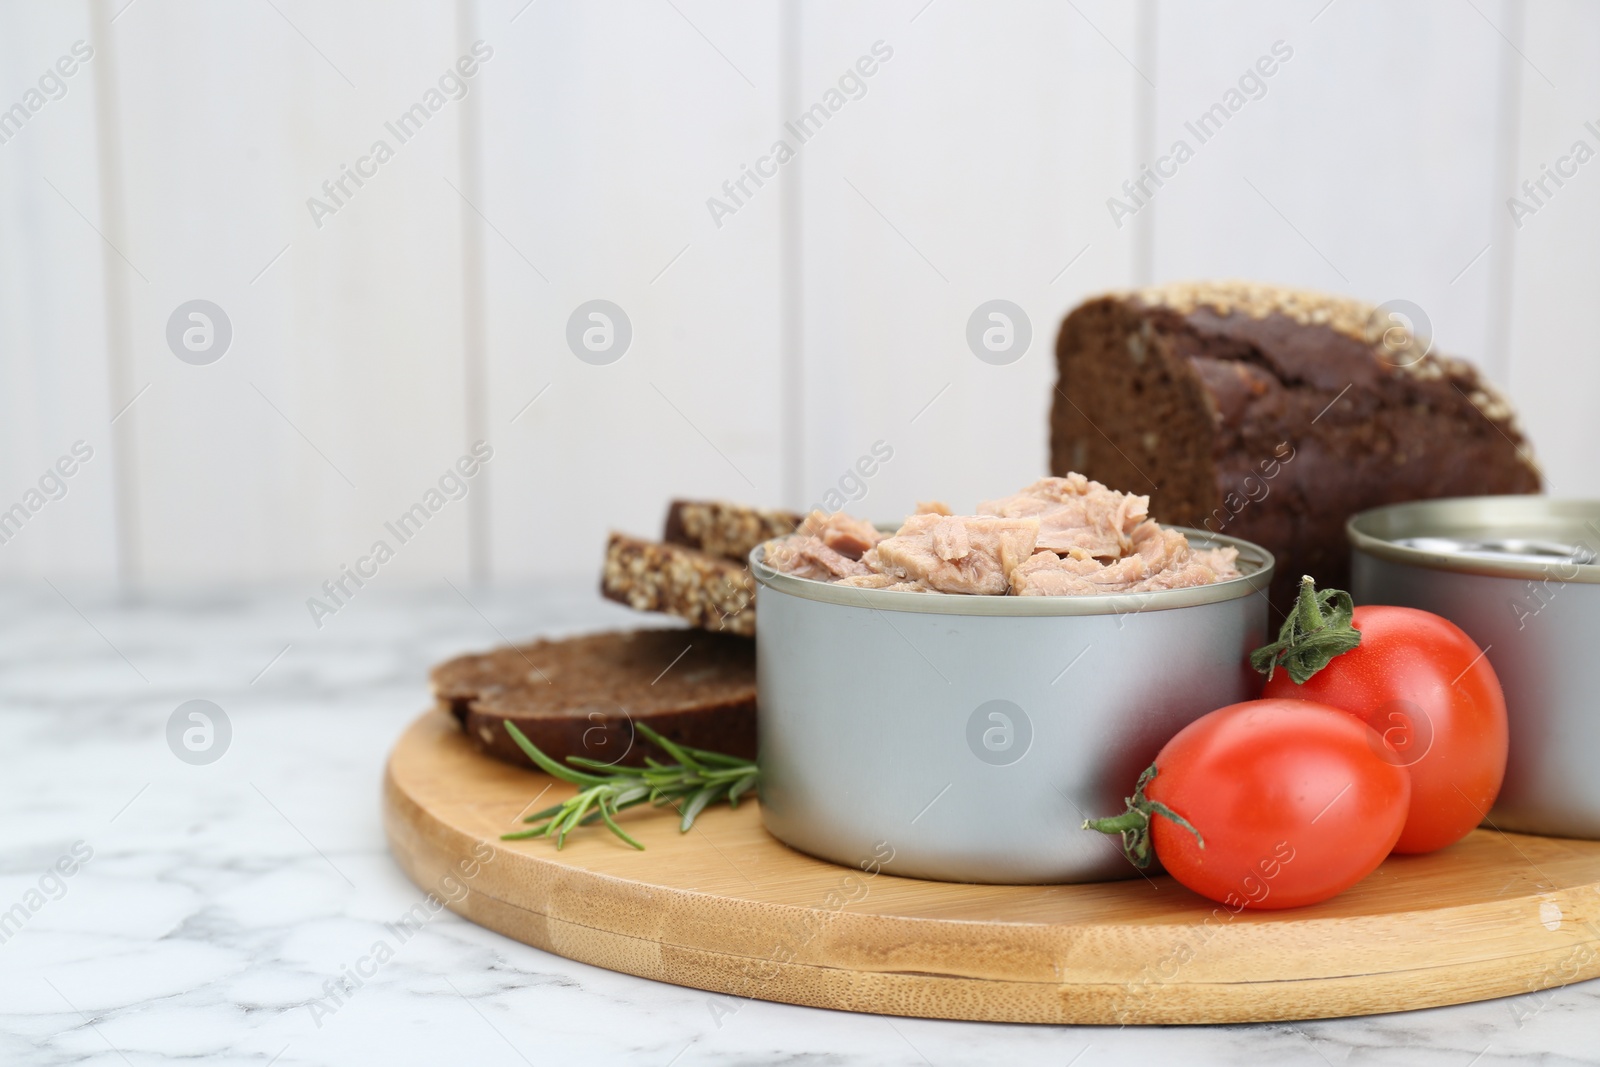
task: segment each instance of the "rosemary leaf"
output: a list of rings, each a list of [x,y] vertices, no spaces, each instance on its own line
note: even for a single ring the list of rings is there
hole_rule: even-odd
[[[757,775],[753,773],[748,773],[735,782],[729,791],[728,800],[731,806],[736,806],[740,797],[757,783]]]
[[[680,824],[680,832],[687,832],[692,826],[695,819],[724,787],[715,783],[704,787],[695,792],[684,807]]]
[[[566,767],[544,754],[510,721],[504,725],[520,749],[543,771],[579,787],[578,792],[564,802],[523,818],[529,828],[502,835],[504,841],[551,836],[560,850],[570,832],[578,828],[602,822],[618,839],[641,851],[645,847],[621,828],[615,817],[621,810],[647,802],[657,807],[671,803],[681,811],[680,830],[686,832],[705,808],[723,798],[732,806],[759,781],[759,768],[751,761],[673,743],[643,724],[636,725],[640,735],[674,758],[677,763],[663,763],[647,756],[645,767],[620,767],[581,757],[568,757]]]
[[[557,804],[524,817],[522,821],[526,823],[531,823],[554,815],[561,810],[565,806],[562,804]]]

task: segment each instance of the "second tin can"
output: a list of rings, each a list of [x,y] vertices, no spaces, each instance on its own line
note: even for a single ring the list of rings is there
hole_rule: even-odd
[[[1357,604],[1392,604],[1429,610],[1456,623],[1483,649],[1503,685],[1509,729],[1509,759],[1504,785],[1488,820],[1499,829],[1600,840],[1600,646],[1600,501],[1564,501],[1532,496],[1434,500],[1388,506],[1357,514],[1347,525],[1353,553],[1351,592]]]

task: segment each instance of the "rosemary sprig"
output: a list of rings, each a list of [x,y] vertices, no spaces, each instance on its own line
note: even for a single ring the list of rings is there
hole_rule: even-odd
[[[582,757],[569,756],[565,767],[542,752],[509,720],[504,726],[516,744],[546,773],[580,787],[577,794],[563,802],[526,817],[523,822],[540,824],[526,830],[501,835],[503,840],[553,836],[560,850],[568,833],[578,827],[601,821],[618,837],[639,851],[645,848],[614,821],[617,812],[647,801],[657,807],[683,799],[679,832],[688,832],[697,816],[710,804],[724,799],[735,808],[740,798],[757,784],[760,772],[753,761],[675,744],[640,722],[634,725],[639,734],[678,761],[664,764],[647,757],[646,767],[618,767]]]

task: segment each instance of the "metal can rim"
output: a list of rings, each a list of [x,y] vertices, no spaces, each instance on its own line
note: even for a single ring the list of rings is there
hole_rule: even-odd
[[[1544,535],[1570,539],[1570,531],[1587,527],[1594,548],[1600,549],[1600,500],[1562,500],[1530,495],[1459,497],[1406,502],[1369,509],[1349,517],[1345,527],[1352,550],[1397,563],[1447,571],[1494,577],[1600,584],[1600,565],[1564,561],[1538,562],[1510,559],[1499,560],[1399,544],[1396,539],[1404,537],[1499,534]]]
[[[1182,533],[1203,548],[1233,547],[1239,550],[1241,577],[1203,586],[1145,592],[1079,596],[949,595],[848,587],[779,572],[765,564],[762,545],[752,550],[748,559],[752,574],[761,586],[809,600],[889,612],[996,617],[1025,617],[1122,615],[1224,602],[1259,593],[1265,596],[1274,572],[1274,556],[1263,547],[1239,538],[1181,526],[1165,526]],[[891,534],[899,527],[879,525],[879,529]]]

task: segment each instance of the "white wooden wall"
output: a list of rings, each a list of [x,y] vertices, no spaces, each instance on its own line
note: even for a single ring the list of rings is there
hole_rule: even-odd
[[[817,500],[879,442],[893,450],[853,507],[885,519],[932,495],[965,505],[1044,471],[1053,335],[1063,313],[1088,293],[1152,280],[1238,275],[1421,305],[1441,349],[1475,360],[1513,395],[1558,495],[1600,495],[1596,455],[1600,365],[1589,349],[1600,263],[1600,160],[1585,165],[1517,228],[1505,200],[1580,139],[1600,150],[1600,5],[1549,0],[1247,2],[694,0],[384,2],[113,0],[47,4],[0,4],[0,109],[11,107],[80,39],[95,55],[0,148],[0,510],[12,505],[80,438],[94,455],[0,552],[0,575],[197,583],[331,574],[360,555],[478,438],[495,449],[484,471],[385,567],[387,573],[479,579],[593,571],[607,526],[653,533],[669,496],[714,496],[799,507]],[[477,40],[493,49],[459,101],[450,101],[320,228],[305,203],[358,157]],[[877,45],[874,74],[734,213],[714,220],[706,202],[759,157]],[[190,299],[215,301],[233,323],[229,352],[206,367],[180,362],[164,338],[169,315]],[[565,343],[568,315],[591,299],[614,301],[632,321],[632,346],[612,365],[582,363]],[[992,367],[967,350],[967,317],[990,298],[1025,308],[1034,340],[1019,362]],[[1185,129],[1278,42],[1293,53],[1204,145]],[[1195,155],[1120,229],[1105,202],[1181,137]]]

